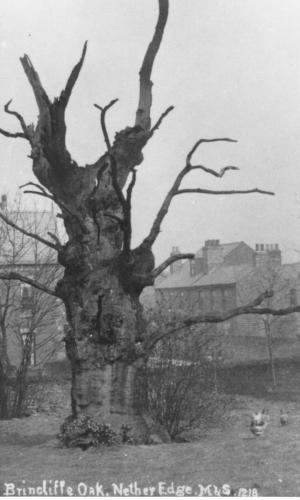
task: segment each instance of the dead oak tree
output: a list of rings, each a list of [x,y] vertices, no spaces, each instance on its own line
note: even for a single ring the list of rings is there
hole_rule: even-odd
[[[139,297],[144,287],[153,285],[155,279],[165,268],[178,259],[193,258],[193,254],[174,255],[156,268],[152,250],[173,198],[186,193],[221,195],[244,193],[274,194],[257,188],[244,191],[217,191],[199,188],[181,189],[181,181],[194,169],[218,177],[237,167],[227,166],[219,172],[193,162],[193,156],[200,146],[218,141],[235,142],[229,138],[199,139],[186,156],[186,162],[164,200],[147,237],[133,249],[131,239],[132,231],[131,208],[132,195],[137,179],[137,168],[143,161],[143,148],[157,131],[164,119],[173,110],[172,106],[166,109],[153,126],[151,120],[152,88],[151,76],[153,64],[161,43],[168,15],[168,0],[159,0],[158,20],[153,37],[146,51],[141,67],[138,105],[135,123],[117,133],[111,142],[106,126],[106,115],[117,99],[104,106],[95,105],[100,112],[100,123],[106,146],[104,154],[92,165],[80,166],[72,158],[66,146],[66,133],[65,112],[85,58],[87,47],[85,42],[80,60],[73,69],[64,88],[58,97],[51,101],[28,55],[21,58],[22,65],[33,91],[39,112],[37,124],[28,126],[20,114],[10,108],[11,101],[6,104],[5,111],[17,119],[22,130],[15,133],[0,129],[3,135],[13,138],[23,138],[29,142],[34,173],[38,181],[29,191],[52,199],[59,207],[69,241],[63,246],[58,241],[44,240],[45,244],[57,249],[59,263],[64,267],[64,274],[54,290],[47,289],[41,283],[30,281],[31,285],[61,298],[65,306],[70,329],[65,341],[72,372],[72,410],[74,415],[87,414],[115,425],[125,421],[145,431],[145,420],[136,412],[133,389],[136,370],[147,357],[150,349],[162,336],[173,332],[155,333],[148,337],[144,325]],[[224,314],[199,315],[189,319],[188,324],[200,322],[218,322],[238,314],[262,312],[257,306],[270,292],[266,292],[250,304]],[[28,278],[11,274],[3,279],[18,279],[28,282]],[[289,311],[282,311],[277,314],[284,314]]]

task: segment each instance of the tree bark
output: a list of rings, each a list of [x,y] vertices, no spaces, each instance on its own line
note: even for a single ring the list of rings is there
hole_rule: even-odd
[[[93,237],[85,240],[84,244],[78,246],[78,238],[73,245],[69,243],[60,257],[66,267],[64,277],[58,284],[57,291],[64,300],[70,327],[65,338],[67,354],[71,364],[72,376],[72,411],[74,416],[85,414],[93,417],[99,421],[109,423],[118,431],[122,423],[135,428],[135,432],[143,440],[148,432],[144,420],[139,414],[138,406],[135,400],[135,377],[147,354],[142,347],[143,337],[145,333],[142,315],[142,308],[139,302],[140,284],[136,284],[131,278],[136,261],[131,251],[130,257],[125,257],[118,245],[119,235],[113,240],[105,234],[114,227],[116,234],[116,224],[111,218],[94,226]],[[79,260],[73,257],[77,251],[81,256]],[[139,266],[146,262],[139,260]],[[94,244],[99,238],[99,245]]]

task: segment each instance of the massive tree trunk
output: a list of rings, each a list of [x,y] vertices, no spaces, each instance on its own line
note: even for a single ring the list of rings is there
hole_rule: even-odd
[[[105,231],[103,225],[100,228],[99,244],[95,245],[91,242],[85,247],[86,261],[84,266],[82,256],[78,268],[73,258],[66,268],[65,275],[59,284],[58,289],[65,302],[70,328],[65,338],[67,353],[71,363],[73,384],[72,391],[72,408],[75,415],[84,413],[108,423],[129,423],[137,412],[137,407],[134,400],[134,385],[135,375],[145,355],[142,345],[144,331],[143,327],[142,312],[137,293],[129,286],[130,282],[124,271],[120,249],[112,245],[104,235]],[[110,227],[115,223],[108,221]]]
[[[151,250],[147,248],[130,249],[128,229],[122,226],[129,223],[122,212],[122,203],[113,184],[114,180],[111,165],[104,162],[115,161],[119,172],[131,170],[133,165],[140,161],[140,148],[136,148],[137,154],[132,155],[132,143],[143,137],[143,132],[138,134],[129,130],[124,135],[124,143],[117,138],[109,154],[100,161],[101,168],[107,168],[93,189],[88,189],[86,195],[81,183],[80,191],[74,195],[74,185],[76,181],[71,172],[69,181],[64,183],[64,202],[74,200],[71,209],[72,213],[76,213],[81,225],[75,224],[73,215],[65,214],[64,221],[69,237],[69,242],[59,250],[59,261],[65,268],[64,276],[57,285],[57,293],[64,301],[70,328],[66,338],[66,347],[72,370],[72,409],[74,415],[87,414],[101,421],[117,425],[124,423],[133,425],[137,411],[134,399],[134,381],[136,371],[147,353],[143,350],[144,328],[139,297],[144,285],[145,275],[154,268],[154,260]]]

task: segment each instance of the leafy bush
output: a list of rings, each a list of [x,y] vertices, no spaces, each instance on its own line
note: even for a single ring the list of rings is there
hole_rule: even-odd
[[[69,416],[61,426],[59,438],[63,445],[70,447],[80,447],[84,450],[91,446],[111,446],[115,444],[134,444],[134,439],[131,433],[131,427],[126,424],[122,424],[119,433],[117,433],[107,424],[97,422],[91,417],[87,415],[82,415],[76,418]]]
[[[88,448],[90,446],[96,446],[103,445],[110,446],[118,441],[117,435],[108,424],[102,424],[98,423],[89,416],[87,415],[81,415],[75,419],[73,416],[67,418],[61,426],[61,433],[59,434],[59,438],[66,447],[74,447],[78,446],[84,449]]]

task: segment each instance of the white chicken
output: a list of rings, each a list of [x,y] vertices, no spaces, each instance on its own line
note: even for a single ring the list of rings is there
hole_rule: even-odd
[[[252,434],[258,437],[262,436],[264,433],[270,421],[270,416],[268,410],[263,409],[262,411],[256,412],[253,413],[251,419],[250,426],[250,430]]]

